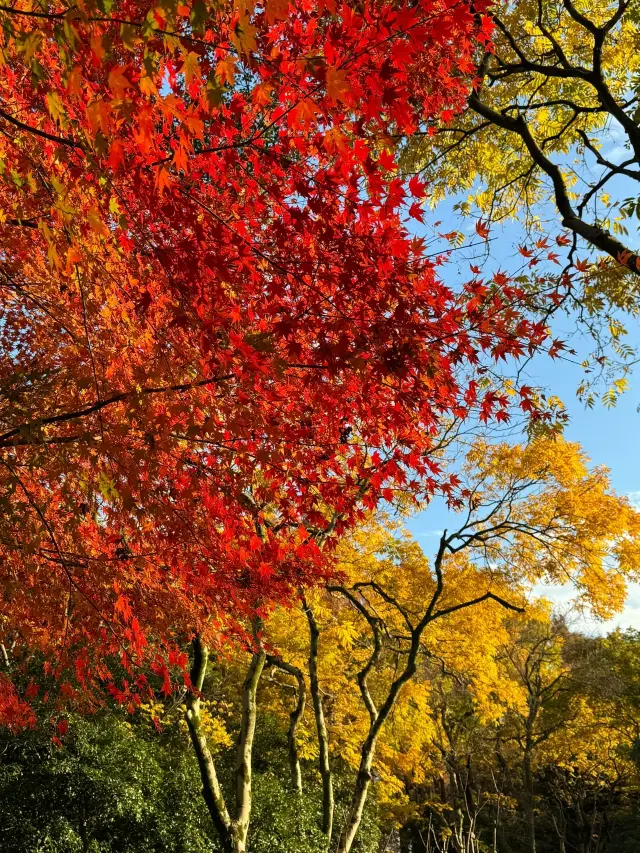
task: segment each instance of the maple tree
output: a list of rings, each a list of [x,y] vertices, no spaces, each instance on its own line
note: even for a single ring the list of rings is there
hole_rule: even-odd
[[[0,152],[1,312],[0,552],[2,579],[0,631],[10,667],[2,677],[2,720],[16,728],[34,720],[28,702],[38,694],[91,705],[96,685],[105,685],[117,700],[132,706],[152,683],[169,694],[174,669],[189,683],[183,642],[195,633],[215,644],[329,569],[328,542],[397,490],[422,495],[456,490],[431,457],[442,417],[508,418],[509,398],[479,379],[483,363],[531,352],[547,338],[543,319],[527,319],[527,295],[502,274],[449,287],[438,278],[437,262],[407,230],[407,216],[418,213],[426,188],[417,178],[406,187],[396,174],[391,140],[462,108],[471,81],[473,45],[490,37],[482,5],[446,0],[305,4],[269,3],[81,2],[26,2],[1,8]],[[25,660],[43,661],[44,676],[30,681]],[[517,398],[525,411],[537,413],[526,386]]]

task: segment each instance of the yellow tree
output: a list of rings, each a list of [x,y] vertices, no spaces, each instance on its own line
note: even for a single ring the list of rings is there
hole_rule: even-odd
[[[499,657],[506,674],[521,691],[520,699],[510,707],[501,722],[499,737],[501,763],[519,768],[519,782],[511,788],[520,801],[525,822],[526,850],[535,853],[539,822],[552,826],[561,850],[569,849],[569,837],[585,851],[599,851],[608,809],[617,792],[638,774],[627,749],[637,738],[637,728],[617,712],[618,688],[612,682],[607,659],[601,642],[572,633],[562,619],[553,618],[549,611],[540,610],[534,618],[512,620],[508,639]]]
[[[632,247],[602,227],[610,211],[609,184],[617,176],[640,181],[640,133],[638,126],[639,19],[637,5],[627,0],[518,0],[513,3],[497,4],[494,10],[493,48],[479,56],[479,85],[469,99],[466,113],[419,142],[412,142],[409,155],[416,167],[425,170],[442,193],[453,188],[475,189],[473,197],[484,212],[498,218],[523,210],[530,217],[542,203],[553,200],[564,227],[621,263],[636,275],[640,274],[640,260]],[[601,149],[613,124],[620,133],[626,149],[622,162]],[[580,162],[566,156],[575,151]]]
[[[481,234],[493,224],[516,216],[531,238],[520,247],[524,268],[533,274],[539,261],[554,262],[545,266],[571,274],[574,286],[565,305],[572,307],[596,340],[593,368],[614,380],[606,393],[611,403],[626,384],[623,375],[633,357],[618,310],[636,315],[640,307],[640,250],[637,230],[640,208],[637,199],[640,176],[640,73],[640,19],[638,4],[629,0],[519,0],[494,4],[493,49],[477,52],[478,82],[462,114],[409,141],[404,148],[404,169],[427,177],[433,203],[447,196],[457,196],[456,209],[482,216]],[[591,373],[580,389],[590,400],[595,398]]]
[[[566,693],[572,674],[571,668],[563,658],[563,626],[543,617],[536,620],[529,620],[515,628],[510,642],[505,647],[503,660],[511,676],[523,689],[522,701],[512,711],[508,718],[512,727],[506,731],[519,749],[522,772],[522,806],[525,818],[526,850],[530,853],[536,853],[535,801],[534,796],[534,765],[541,747],[555,734],[565,727],[570,715],[565,704],[558,700]]]

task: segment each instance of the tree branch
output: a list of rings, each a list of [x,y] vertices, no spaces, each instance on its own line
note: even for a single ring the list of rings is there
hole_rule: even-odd
[[[520,613],[525,613],[525,608],[511,603],[491,592],[487,592],[481,596],[435,612],[432,617],[431,621],[459,610],[467,608],[488,600],[495,601],[505,608]]]
[[[364,666],[357,674],[357,679],[360,691],[372,725],[376,722],[378,712],[368,687],[367,680],[371,671],[379,660],[382,649],[380,626],[381,620],[371,614],[368,610],[351,591],[342,586],[327,586],[328,592],[336,592],[343,595],[353,605],[369,624],[374,638],[374,648],[372,653]]]
[[[20,129],[46,139],[57,144],[60,144],[83,151],[83,147],[74,140],[68,137],[57,136],[49,133],[37,128],[24,123],[3,111],[0,109],[0,117],[9,123]]]
[[[630,250],[608,231],[586,222],[578,216],[571,204],[561,171],[545,154],[534,138],[524,118],[520,115],[516,118],[495,110],[487,105],[474,92],[469,99],[469,106],[482,117],[490,119],[494,124],[520,136],[535,163],[550,177],[553,185],[556,205],[562,217],[562,225],[580,235],[589,243],[609,255],[636,275],[640,275],[640,256]]]
[[[22,433],[29,433],[32,423],[37,423],[39,427],[57,423],[62,423],[88,416],[110,406],[131,398],[173,392],[182,392],[233,379],[233,373],[221,376],[212,377],[194,382],[163,386],[142,388],[140,391],[136,390],[115,394],[103,400],[99,400],[86,408],[57,415],[34,419],[34,421],[24,423],[0,435],[0,447],[10,444],[7,440]]]

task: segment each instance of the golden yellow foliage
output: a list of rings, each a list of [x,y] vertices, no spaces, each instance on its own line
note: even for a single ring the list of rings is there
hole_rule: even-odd
[[[638,577],[640,566],[640,515],[625,498],[611,491],[608,471],[601,467],[589,469],[587,458],[579,446],[559,439],[553,440],[540,439],[525,446],[476,444],[467,457],[467,472],[475,485],[474,499],[494,511],[492,523],[505,525],[496,538],[484,538],[482,544],[486,556],[503,575],[531,581],[544,580],[575,585],[579,594],[579,601],[597,616],[606,618],[623,607],[628,580]]]

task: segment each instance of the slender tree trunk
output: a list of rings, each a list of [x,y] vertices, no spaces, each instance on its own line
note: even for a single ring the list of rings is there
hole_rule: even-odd
[[[227,809],[217,775],[215,765],[208,746],[207,739],[202,727],[200,701],[200,697],[208,662],[208,649],[197,636],[193,642],[193,650],[194,658],[191,673],[191,679],[195,692],[187,693],[186,706],[186,718],[191,740],[199,767],[202,783],[202,793],[213,823],[219,836],[224,853],[234,853],[232,821]]]
[[[329,741],[319,684],[317,665],[318,657],[319,630],[312,612],[305,600],[303,598],[303,607],[309,624],[310,634],[310,648],[308,661],[310,685],[315,717],[319,748],[319,767],[321,776],[323,793],[322,832],[326,836],[328,848],[331,841],[333,825],[334,805],[333,780],[330,767],[329,754]]]
[[[358,682],[363,701],[370,718],[369,732],[361,750],[361,759],[355,783],[348,814],[337,845],[337,853],[350,853],[360,826],[370,784],[372,780],[372,767],[378,735],[392,711],[405,684],[414,677],[423,634],[430,623],[455,611],[468,608],[492,598],[506,608],[521,611],[519,607],[511,604],[489,591],[478,597],[440,610],[436,609],[444,587],[442,563],[446,551],[451,545],[444,531],[434,563],[436,587],[420,621],[414,626],[406,610],[393,600],[383,596],[387,600],[391,600],[403,617],[410,632],[410,642],[404,667],[390,685],[386,697],[378,709],[368,686],[368,677],[378,661],[382,648],[382,624],[380,618],[370,611],[355,592],[340,586],[327,586],[328,591],[343,594],[369,623],[373,636],[373,651],[367,662],[357,675]]]
[[[297,749],[295,742],[295,731],[290,728],[288,735],[288,747],[291,781],[292,786],[298,796],[302,796],[303,791],[302,786],[302,777],[300,763],[298,758]]]
[[[243,688],[243,709],[240,736],[238,742],[236,773],[236,818],[234,822],[234,845],[235,853],[244,853],[251,815],[252,797],[252,753],[257,715],[257,707],[256,696],[259,682],[267,656],[261,647],[252,657]]]
[[[290,712],[290,723],[287,734],[288,752],[292,786],[298,795],[302,796],[302,778],[296,739],[297,728],[306,706],[306,687],[304,675],[300,669],[282,660],[279,656],[267,655],[266,665],[274,666],[294,677],[297,682],[297,696],[296,707]]]
[[[337,849],[338,853],[350,853],[361,822],[370,784],[372,779],[371,772],[378,730],[370,733],[361,751],[361,760],[356,779],[353,792],[351,809],[339,841]]]
[[[536,853],[536,838],[533,785],[533,774],[531,760],[531,753],[530,749],[526,748],[524,753],[523,764],[524,792],[524,804],[526,835],[526,849],[527,853]]]
[[[266,657],[256,632],[257,651],[252,656],[243,689],[243,702],[241,726],[238,741],[236,769],[236,815],[234,820],[228,810],[202,724],[201,713],[201,694],[208,663],[208,649],[197,636],[193,642],[193,663],[191,673],[192,691],[186,695],[186,718],[192,743],[199,767],[202,783],[202,793],[218,835],[224,853],[245,853],[251,813],[252,753],[257,713],[256,693]]]

